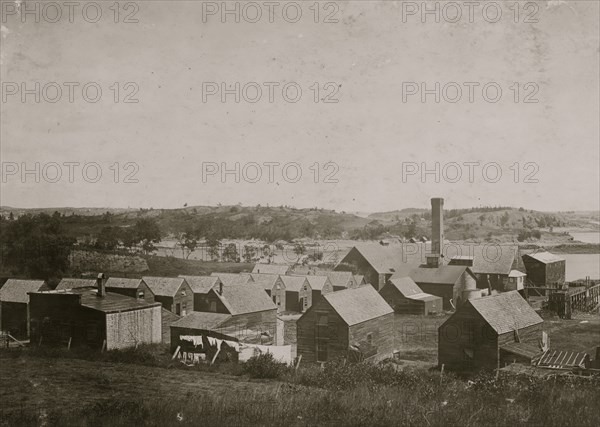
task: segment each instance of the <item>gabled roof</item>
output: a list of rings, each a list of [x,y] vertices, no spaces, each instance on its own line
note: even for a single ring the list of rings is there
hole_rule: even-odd
[[[222,281],[224,285],[237,285],[250,283],[254,282],[250,274],[244,273],[229,273],[213,272],[210,276],[217,277]]]
[[[299,292],[301,290],[305,283],[309,283],[305,276],[290,276],[282,275],[281,278],[284,284],[287,291]]]
[[[394,312],[393,310],[375,289],[371,286],[361,286],[361,287],[324,294],[323,297],[344,321],[349,326],[354,325],[383,316]]]
[[[523,277],[527,276],[526,274],[521,272],[517,270],[511,270],[510,274],[509,272],[509,277]]]
[[[280,276],[276,274],[264,274],[252,273],[251,276],[253,280],[257,285],[262,286],[266,290],[270,290],[274,287]],[[283,289],[285,286],[283,283]]]
[[[325,273],[331,282],[332,286],[343,287],[348,288],[348,282],[354,283],[354,277],[352,273],[347,271],[330,271]]]
[[[502,334],[541,323],[544,321],[517,291],[511,291],[496,295],[484,297],[466,301],[463,306],[471,305],[494,330],[497,334]]]
[[[92,287],[96,286],[96,279],[72,278],[63,278],[56,287],[55,290],[62,290],[78,288],[83,287]]]
[[[9,279],[2,287],[0,290],[0,301],[4,302],[27,303],[29,302],[28,292],[37,292],[41,290],[49,289],[44,280],[31,280]]]
[[[443,265],[439,267],[420,267],[413,270],[408,275],[417,283],[443,284],[450,285],[454,285],[465,272],[472,275],[472,273],[468,266],[452,265]]]
[[[302,276],[304,277],[308,280],[310,287],[314,290],[322,291],[328,282],[331,283],[330,279],[326,276],[310,275],[306,275],[308,276]]]
[[[253,273],[259,273],[274,274],[283,275],[287,274],[290,270],[290,266],[286,265],[278,264],[268,264],[256,263],[252,272]]]
[[[218,284],[220,280],[219,277],[213,276],[195,276],[181,275],[178,277],[184,278],[190,286],[194,294],[206,294],[214,287]]]
[[[216,290],[213,291],[225,306],[231,315],[235,315],[258,312],[269,310],[276,310],[277,308],[262,286],[252,283],[241,285],[225,285],[222,287],[223,293],[221,294]]]
[[[536,260],[545,264],[547,264],[555,262],[564,261],[564,258],[562,258],[556,255],[546,251],[544,252],[540,252],[527,254],[523,255],[523,258],[528,257],[532,258]]]
[[[396,288],[404,297],[409,297],[409,296],[423,293],[423,292],[411,277],[392,277],[389,282],[386,286],[392,286]]]
[[[211,330],[219,327],[232,317],[230,314],[206,312],[191,312],[191,313],[172,323],[170,327],[175,327],[205,330]]]
[[[131,289],[137,289],[142,281],[142,279],[138,278],[127,278],[111,277],[106,280],[105,287],[108,288]]]
[[[178,277],[174,278],[170,277],[150,277],[141,277],[144,281],[156,296],[160,296],[171,297],[175,296],[178,290],[182,285],[182,284],[187,283],[184,278]]]
[[[35,294],[52,296],[69,295],[80,295],[80,305],[84,307],[105,313],[114,313],[144,309],[162,306],[157,302],[151,303],[131,297],[126,296],[116,293],[106,292],[104,297],[100,298],[97,295],[98,290],[94,287],[88,287],[86,288],[76,288],[68,290],[58,290],[43,292],[31,292]]]
[[[356,251],[380,274],[400,274],[404,276],[411,270],[426,262],[426,257],[430,252],[430,244],[414,243],[385,246],[369,243],[364,243],[353,247],[347,255],[343,257],[338,266],[346,262],[346,257]],[[464,260],[473,257],[473,265],[470,269],[476,274],[509,274],[517,255],[518,247],[514,245],[501,246],[497,245],[462,245],[449,243],[444,246],[445,261],[449,261],[454,258]]]

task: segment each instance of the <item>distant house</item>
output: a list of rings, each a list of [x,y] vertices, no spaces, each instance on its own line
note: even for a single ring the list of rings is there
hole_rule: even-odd
[[[311,306],[313,301],[312,296],[312,289],[308,281],[305,276],[290,276],[282,275],[280,277],[284,284],[286,295],[286,311],[300,312],[304,312]]]
[[[333,291],[337,291],[359,287],[352,272],[344,271],[329,271],[324,273],[329,279],[333,287]]]
[[[496,369],[516,360],[521,361],[535,358],[541,351],[537,347],[542,335],[543,320],[516,290],[467,301],[438,328],[438,364],[450,369],[459,370]]]
[[[178,277],[184,278],[187,282],[192,290],[193,294],[193,311],[205,312],[209,310],[209,304],[208,295],[211,290],[218,287],[222,283],[219,277],[215,276],[197,276],[181,275]]]
[[[393,355],[394,317],[394,311],[377,292],[370,285],[341,291],[328,293],[314,303],[312,307],[297,320],[297,354],[302,357],[304,362],[326,362],[341,357],[351,358],[357,353],[367,360],[377,361]]]
[[[310,275],[307,276],[303,276],[308,280],[310,288],[312,289],[312,303],[314,303],[320,296],[335,291],[329,277],[326,276]]]
[[[30,299],[28,293],[42,291],[50,289],[44,280],[27,280],[9,279],[0,289],[0,330],[7,331],[17,338],[24,338],[29,336],[29,312],[28,307]]]
[[[274,326],[276,322],[277,307],[266,293],[263,287],[254,283],[250,283],[243,285],[228,285],[220,283],[216,288],[212,288],[207,295],[208,305],[208,312],[226,314],[233,316],[228,325],[236,325],[242,328],[248,328],[263,325]]]
[[[410,271],[409,276],[419,287],[423,292],[443,298],[443,308],[449,310],[461,304],[463,297],[463,291],[469,289],[476,289],[476,278],[470,268],[465,266],[447,265],[443,265],[438,267],[420,267]]]
[[[235,285],[251,283],[254,282],[250,274],[229,273],[214,272],[210,275],[214,277],[218,277],[224,285]]]
[[[266,274],[270,274],[285,275],[289,273],[291,269],[290,265],[274,264],[268,264],[256,263],[252,272],[253,273]]]
[[[504,290],[509,291],[515,290],[520,291],[524,290],[524,282],[527,275],[517,270],[512,270],[509,274],[507,283],[506,284]]]
[[[449,245],[447,252],[449,252],[449,265],[461,265],[469,267],[475,275],[477,279],[477,287],[481,289],[485,288],[502,292],[506,289],[510,272],[519,267],[518,247],[511,245],[491,245]],[[452,257],[453,253],[459,254]]]
[[[286,290],[285,285],[279,274],[274,274],[252,273],[251,276],[255,284],[263,287],[266,292],[271,298],[278,309],[278,312],[282,312],[286,310]]]
[[[96,279],[80,278],[62,278],[54,290],[60,290],[73,289],[83,287],[92,287],[96,286]]]
[[[148,302],[155,302],[155,295],[143,279],[135,278],[124,278],[112,277],[107,279],[105,284],[107,292],[112,292],[127,296]]]
[[[553,254],[549,252],[540,252],[536,253],[526,254],[522,256],[523,261],[529,282],[536,287],[543,287],[560,288],[565,284],[566,270],[566,263],[565,259]]]
[[[440,297],[425,293],[422,290],[410,277],[403,277],[399,278],[392,278],[384,287],[380,292],[381,295],[389,305],[393,308],[395,312],[403,314],[412,314],[425,315],[442,312],[443,308],[443,299]]]
[[[194,298],[192,289],[184,278],[156,277],[151,277],[147,276],[141,278],[153,293],[156,301],[160,302],[165,309],[179,316],[184,316],[193,310]]]
[[[161,307],[159,303],[149,303],[142,300],[118,294],[106,292],[103,283],[98,287],[76,288],[68,290],[37,292],[30,292],[31,340],[38,344],[56,346],[75,346],[84,345],[94,348],[114,349],[132,347],[142,344],[161,343]]]

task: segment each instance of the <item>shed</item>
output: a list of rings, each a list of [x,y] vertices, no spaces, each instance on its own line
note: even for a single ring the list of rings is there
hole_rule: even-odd
[[[541,287],[560,288],[565,284],[566,270],[566,263],[565,259],[549,252],[544,251],[535,253],[526,254],[522,256],[523,261],[529,282],[536,287]]]
[[[524,289],[524,285],[525,279],[527,275],[517,270],[512,270],[509,274],[507,283],[504,289],[506,291],[516,290],[520,291]]]
[[[193,294],[193,310],[198,311],[205,312],[209,311],[209,306],[208,295],[211,290],[219,287],[222,282],[218,276],[195,276],[181,275],[178,277],[184,278],[191,287]]]
[[[28,305],[30,300],[27,293],[42,291],[50,289],[44,280],[30,280],[8,279],[0,289],[0,331],[7,331],[17,338],[24,338],[29,336],[29,314]]]
[[[412,314],[425,315],[442,312],[443,299],[440,297],[425,293],[421,289],[410,277],[403,277],[397,278],[393,277],[389,282],[380,292],[381,295],[389,305],[393,308],[395,312],[403,314]]]
[[[513,343],[528,344],[535,347],[541,340],[543,320],[517,291],[508,292],[467,301],[458,308],[438,329],[438,365],[445,365],[448,369],[461,370],[496,369],[514,361],[514,352],[510,351],[512,347],[518,347]]]
[[[96,288],[88,287],[67,290],[30,293],[31,331],[31,341],[40,344],[58,346],[75,346],[84,345],[94,348],[114,349],[132,347],[146,343],[161,343],[161,303],[152,303],[119,294],[100,291]]]
[[[352,272],[344,271],[330,271],[328,272],[324,272],[329,279],[332,285],[334,291],[337,291],[359,287]]]
[[[152,277],[149,276],[141,278],[154,294],[155,300],[161,303],[163,307],[179,316],[184,316],[188,313],[193,310],[194,297],[192,290],[186,280],[180,277],[175,278],[169,277]]]
[[[291,269],[290,265],[276,264],[268,264],[256,263],[252,272],[252,273],[269,274],[285,275],[289,273]]]
[[[146,301],[147,302],[155,302],[155,296],[153,292],[143,279],[135,278],[127,278],[111,277],[106,280],[106,288],[107,292],[112,292]]]
[[[423,292],[443,298],[443,308],[449,310],[460,305],[463,299],[463,291],[468,290],[476,290],[476,278],[470,268],[465,266],[449,265],[442,265],[438,267],[420,267],[410,271],[409,275]]]
[[[356,288],[324,294],[297,322],[297,354],[307,362],[326,362],[340,357],[351,358],[351,354],[358,351],[364,359],[376,361],[392,356],[394,348],[394,311],[372,286],[363,286]]]
[[[308,281],[305,276],[288,276],[282,275],[281,278],[285,286],[286,298],[286,311],[299,312],[304,312],[312,305],[312,290]]]

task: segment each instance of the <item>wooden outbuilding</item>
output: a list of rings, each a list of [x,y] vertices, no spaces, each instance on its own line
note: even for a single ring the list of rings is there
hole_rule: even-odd
[[[534,287],[539,287],[560,288],[565,284],[566,276],[566,263],[565,259],[549,252],[538,252],[523,255],[522,257],[528,280]]]
[[[153,292],[143,279],[135,278],[124,278],[112,277],[107,279],[106,284],[106,288],[107,292],[112,292],[127,296],[148,302],[155,302],[155,296]]]
[[[184,278],[190,286],[194,296],[193,311],[208,312],[210,307],[208,295],[211,290],[219,287],[222,282],[217,276],[197,276],[181,275],[178,277]]]
[[[180,277],[176,278],[166,277],[142,277],[142,279],[154,294],[155,301],[160,302],[164,308],[174,313],[179,316],[184,316],[193,310],[194,296],[191,288],[185,279]]]
[[[421,289],[410,277],[394,278],[389,281],[380,292],[381,295],[389,305],[393,308],[396,313],[405,314],[425,315],[443,312],[443,299],[440,297],[425,293]]]
[[[459,306],[463,300],[463,292],[466,290],[476,290],[476,277],[469,267],[452,265],[442,265],[438,267],[423,266],[410,271],[409,276],[419,287],[423,292],[443,298],[443,308],[447,311]],[[396,274],[393,278],[397,278]]]
[[[325,294],[297,321],[297,354],[302,357],[303,362],[327,362],[341,357],[353,359],[354,355],[359,355],[362,360],[378,361],[393,355],[394,345],[394,311],[371,285]]]
[[[355,279],[354,275],[350,272],[346,271],[329,271],[324,274],[329,278],[334,291],[338,291],[342,290],[355,288],[359,286]]]
[[[529,355],[534,358],[538,352],[531,350],[541,343],[543,320],[517,291],[508,292],[467,301],[438,328],[438,365],[444,365],[448,369],[466,371],[482,369],[498,369],[518,358],[520,362]]]
[[[262,286],[273,302],[277,307],[279,312],[284,312],[286,309],[286,288],[284,283],[279,274],[272,274],[252,273],[251,276],[255,284]]]
[[[30,280],[8,279],[0,289],[0,330],[8,332],[16,338],[24,338],[29,336],[29,303],[30,299],[28,293],[41,291],[50,289],[44,280]]]
[[[306,277],[302,276],[288,276],[282,275],[281,278],[285,286],[286,298],[286,311],[298,312],[299,313],[304,312],[311,306],[313,301],[312,294],[312,289]]]
[[[39,292],[30,292],[31,341],[36,344],[69,347],[82,345],[94,348],[114,349],[132,347],[142,344],[161,343],[161,303],[152,303],[119,294],[106,292],[103,283],[99,283],[97,287],[77,288],[66,290]]]

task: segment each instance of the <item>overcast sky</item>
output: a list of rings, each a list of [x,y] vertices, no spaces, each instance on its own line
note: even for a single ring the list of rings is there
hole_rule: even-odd
[[[280,1],[269,22],[268,6],[258,1],[263,15],[253,24],[256,10],[239,2],[240,22],[214,8],[222,4],[185,1],[144,1],[121,7],[117,17],[111,2],[97,2],[103,13],[95,24],[96,7],[76,8],[69,23],[69,8],[63,4],[59,20],[53,8],[40,6],[40,23],[33,14],[23,15],[24,4],[3,3],[1,35],[1,147],[2,165],[1,204],[18,207],[49,207],[66,206],[174,208],[189,205],[221,204],[314,206],[350,211],[383,211],[415,206],[428,207],[430,197],[444,196],[447,208],[486,205],[508,205],[540,210],[599,210],[599,3],[595,1],[538,1],[515,9],[513,0],[502,6],[502,17],[494,23],[496,8],[475,7],[471,23],[468,8],[458,1],[463,16],[454,23],[457,10],[440,6],[440,19],[419,13],[420,2],[356,1],[321,2],[318,18],[312,1],[301,3],[302,17],[295,23],[296,8]],[[232,93],[221,99],[221,82],[231,85],[240,82],[239,104]],[[233,170],[240,163],[239,183],[234,172],[221,177],[221,165]],[[440,176],[419,174],[422,166],[434,171],[438,163]],[[421,82],[432,91],[423,101]],[[21,176],[23,167],[34,171],[38,162],[40,171]],[[92,102],[98,87],[103,91],[97,102]],[[439,102],[435,99],[436,81],[440,83]],[[273,100],[269,100],[268,82],[272,82]],[[302,90],[298,101],[292,102],[298,88]],[[69,83],[73,89],[73,103],[69,99]],[[257,98],[256,86],[262,87],[262,96]],[[103,175],[95,182],[98,167]],[[281,89],[287,84],[287,100]],[[88,83],[85,99],[81,89]]]

